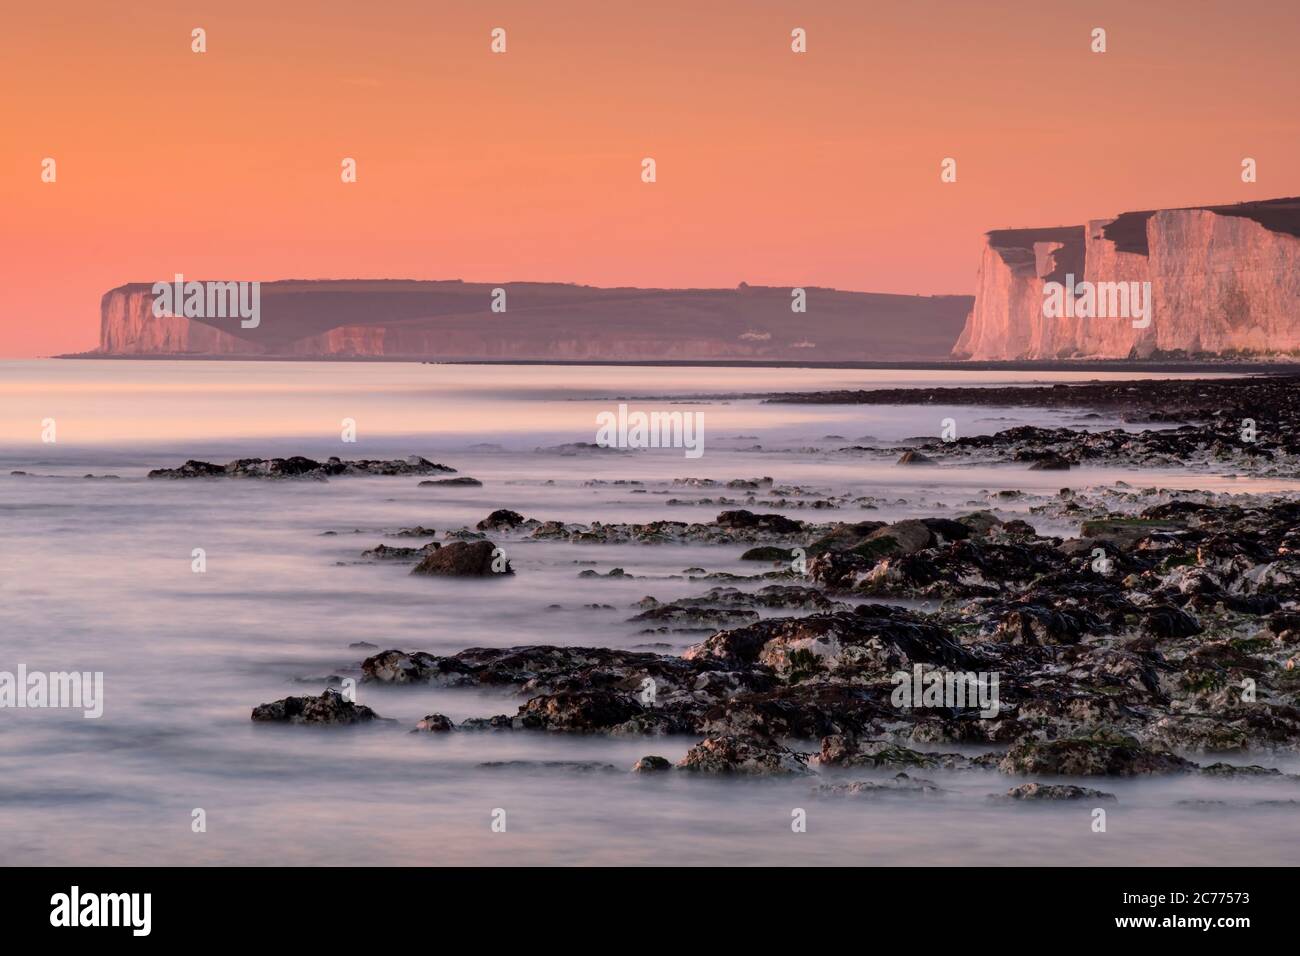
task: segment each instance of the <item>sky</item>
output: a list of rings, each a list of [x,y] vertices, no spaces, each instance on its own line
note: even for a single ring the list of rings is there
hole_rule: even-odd
[[[382,3],[282,0],[133,0],[129,5],[49,0],[12,6],[0,31],[0,357],[26,358],[95,348],[101,294],[122,283],[165,279],[400,278],[577,282],[598,285],[731,287],[741,282],[903,293],[973,293],[981,236],[987,229],[1080,223],[1130,210],[1300,195],[1300,1],[1165,0],[1072,2],[661,0],[646,4],[603,0],[388,0]],[[1257,160],[1257,182],[1241,182],[1242,158]],[[341,182],[343,158],[357,160],[357,182]],[[807,53],[791,52],[792,29],[806,30]],[[506,53],[490,51],[493,28],[506,29]],[[941,182],[941,161],[956,159],[957,182]],[[1106,29],[1106,53],[1091,52],[1093,28]],[[191,52],[193,28],[206,30],[207,52]],[[644,157],[656,160],[656,182],[641,181]],[[56,182],[41,181],[45,158],[55,159]]]

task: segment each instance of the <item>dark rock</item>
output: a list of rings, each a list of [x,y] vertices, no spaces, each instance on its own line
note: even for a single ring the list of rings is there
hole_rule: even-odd
[[[524,524],[526,520],[523,515],[509,509],[499,509],[494,511],[486,518],[477,523],[476,528],[481,531],[500,530],[506,530],[515,528]]]
[[[477,479],[467,476],[463,476],[450,479],[426,480],[418,483],[418,487],[436,487],[440,486],[461,487],[481,487],[484,483]]]
[[[901,465],[931,465],[935,464],[935,460],[915,449],[911,449],[904,452],[897,461],[896,464]]]
[[[1195,764],[1170,752],[1147,750],[1135,738],[1113,735],[1100,735],[1096,737],[1046,741],[1025,741],[1013,747],[997,766],[1000,771],[1011,774],[1069,776],[1127,776],[1187,772],[1197,769]]]
[[[432,714],[426,716],[416,724],[415,732],[426,732],[441,733],[453,731],[454,726],[453,722],[445,716],[440,714]]]
[[[638,773],[651,773],[669,770],[672,768],[672,764],[665,757],[654,755],[649,755],[639,759],[633,767],[632,771]]]
[[[465,576],[484,577],[509,575],[514,573],[508,561],[504,563],[502,572],[495,572],[493,566],[496,561],[497,547],[490,541],[452,542],[427,554],[410,573],[421,575]]]
[[[811,773],[807,768],[807,756],[769,741],[729,736],[714,738],[707,738],[691,749],[677,765],[680,769],[708,774],[769,775],[805,775]]]
[[[353,724],[371,721],[378,716],[368,707],[351,702],[333,689],[327,690],[317,697],[287,697],[271,703],[259,705],[253,709],[251,716],[253,721],[298,724],[325,724],[330,725]]]
[[[1115,802],[1117,798],[1112,794],[1098,790],[1071,785],[1047,785],[1036,783],[1029,783],[1009,789],[1005,794],[990,795],[990,799],[1017,801],[1076,801],[1081,800]]]

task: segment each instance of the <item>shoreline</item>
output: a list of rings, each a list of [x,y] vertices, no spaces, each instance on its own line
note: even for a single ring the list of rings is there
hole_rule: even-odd
[[[1114,359],[1038,361],[1034,360],[978,361],[946,359],[867,362],[816,362],[789,360],[710,359],[690,360],[664,359],[438,359],[403,356],[318,356],[314,357],[233,355],[116,355],[87,352],[62,354],[19,360],[160,361],[187,362],[256,362],[378,364],[402,363],[428,365],[605,367],[755,368],[798,368],[832,370],[984,371],[1099,372],[1127,371],[1137,373],[1206,372],[1233,374],[1300,374],[1300,361],[1288,359],[1268,360],[1140,360]]]

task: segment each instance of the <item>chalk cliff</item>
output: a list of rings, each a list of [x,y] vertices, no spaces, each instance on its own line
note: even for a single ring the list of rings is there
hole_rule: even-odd
[[[700,360],[760,359],[822,361],[934,359],[945,357],[973,300],[968,296],[912,296],[849,292],[811,287],[806,289],[807,312],[791,312],[791,288],[740,286],[734,289],[664,289],[602,288],[554,283],[469,283],[457,281],[371,280],[301,281],[262,282],[258,328],[243,329],[238,318],[182,318],[153,316],[151,283],[130,284],[112,290],[102,297],[100,354],[119,356],[251,356],[307,358],[412,358],[442,360],[507,359]],[[492,312],[493,288],[506,290],[505,312]]]
[[[982,360],[1149,357],[1162,354],[1300,355],[1300,199],[1292,198],[1219,206],[1132,212],[1082,225],[1042,229],[1002,230],[987,233],[979,267],[974,306],[952,352],[955,357]],[[1076,283],[1150,282],[1151,323],[1140,329],[1127,317],[1048,317],[1044,309],[1046,283],[1063,282],[1072,274]]]

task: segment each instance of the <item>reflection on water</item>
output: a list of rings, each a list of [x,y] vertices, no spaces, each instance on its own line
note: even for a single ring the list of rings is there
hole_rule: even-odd
[[[675,477],[758,477],[878,498],[878,508],[792,514],[824,520],[886,519],[970,506],[1001,487],[1055,493],[1064,476],[1009,467],[927,469],[923,476],[836,452],[826,435],[888,439],[936,432],[941,408],[777,407],[744,400],[703,404],[710,434],[704,458],[687,462],[678,451],[571,457],[532,450],[562,441],[591,441],[601,397],[953,381],[951,373],[756,370],[81,362],[4,364],[0,416],[0,668],[104,670],[106,715],[98,722],[58,711],[5,711],[0,718],[0,805],[0,859],[36,863],[927,863],[1296,863],[1295,808],[1252,805],[1300,798],[1295,784],[1182,779],[1102,782],[1116,796],[1105,835],[1091,832],[1090,807],[1005,807],[986,798],[1015,782],[1001,775],[922,773],[950,792],[928,801],[819,798],[808,781],[718,781],[671,774],[647,779],[625,771],[645,753],[679,759],[695,738],[592,738],[532,733],[413,735],[404,732],[428,712],[462,718],[513,712],[521,701],[502,692],[362,687],[361,700],[401,725],[329,730],[253,726],[251,706],[293,693],[318,692],[326,675],[348,673],[367,652],[352,642],[447,653],[471,646],[534,643],[685,646],[697,637],[639,633],[629,606],[649,593],[664,601],[704,590],[679,577],[685,567],[753,573],[734,547],[512,543],[513,579],[468,582],[409,578],[403,565],[353,563],[398,526],[461,527],[505,506],[535,517],[580,521],[712,518],[717,506],[667,506],[667,499],[715,494],[657,486]],[[484,488],[421,488],[410,478],[337,479],[327,483],[147,482],[145,470],[189,458],[300,454],[357,457],[428,454],[484,481]],[[949,410],[970,433],[1033,421],[1074,421],[1074,413],[968,408]],[[1186,474],[1141,474],[1142,485],[1251,488],[1255,483]],[[1071,471],[1070,485],[1107,484],[1132,472]],[[624,567],[635,579],[579,579],[579,570]],[[40,418],[58,418],[59,444],[38,443]],[[359,443],[339,444],[339,418],[358,419]],[[590,478],[644,480],[642,488],[585,485]],[[808,810],[808,833],[790,832],[792,808]],[[507,833],[490,832],[494,807],[508,811]],[[189,570],[194,547],[207,551],[207,574]],[[191,810],[207,811],[208,832],[191,833]],[[1257,762],[1298,770],[1295,759],[1259,756]],[[85,472],[119,474],[118,480],[84,480]]]

